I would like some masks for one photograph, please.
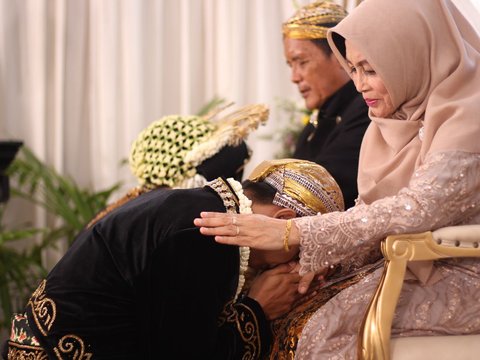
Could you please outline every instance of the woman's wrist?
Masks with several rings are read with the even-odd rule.
[[[295,221],[293,219],[292,224],[290,230],[289,237],[288,241],[289,245],[299,245],[300,243],[300,233]]]

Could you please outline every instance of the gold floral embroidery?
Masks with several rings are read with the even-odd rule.
[[[232,323],[236,326],[244,344],[244,352],[242,356],[242,360],[256,359],[261,351],[261,340],[258,332],[259,326],[258,321],[253,311],[247,306],[241,303],[234,303],[231,301],[226,304],[220,317],[219,318],[219,326],[221,326],[225,323]]]
[[[46,297],[45,289],[46,285],[46,280],[43,280],[39,286],[35,291],[27,304],[32,307],[32,313],[34,317],[34,320],[39,330],[42,334],[46,336],[51,327],[55,320],[56,316],[56,306],[54,302],[50,299]]]
[[[47,336],[56,318],[56,305],[54,301],[46,296],[46,280],[43,280],[30,299],[27,305],[31,306],[34,319],[37,326],[42,335]],[[70,334],[64,336],[58,341],[58,345],[53,349],[59,360],[67,359],[78,360],[87,360],[92,357],[92,353],[85,352],[85,348],[84,341],[78,336]],[[12,357],[12,359],[38,359],[34,357]]]
[[[85,352],[85,346],[83,341],[80,337],[73,335],[66,335],[59,340],[58,346],[53,349],[59,360],[67,359],[78,360],[87,360],[92,358],[92,353]]]
[[[44,350],[41,347],[24,345],[9,341],[8,355],[7,359],[12,360],[48,360],[48,357]]]

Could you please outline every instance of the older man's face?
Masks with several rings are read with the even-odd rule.
[[[333,54],[327,56],[324,51],[310,40],[292,39],[284,37],[284,53],[286,61],[291,69],[291,81],[296,84],[300,93],[304,99],[306,108],[312,110],[318,108],[341,87],[349,81],[349,77]]]

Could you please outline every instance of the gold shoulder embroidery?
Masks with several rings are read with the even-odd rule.
[[[238,199],[236,197],[232,192],[229,187],[222,178],[218,178],[211,181],[206,184],[206,185],[214,190],[219,195],[222,200],[225,207],[227,213],[237,213],[237,207],[239,207]]]
[[[85,346],[83,341],[80,337],[73,335],[67,335],[59,339],[58,346],[53,349],[59,360],[67,359],[78,360],[88,360],[92,358],[92,353],[85,352]]]
[[[32,313],[36,324],[41,333],[46,336],[51,327],[55,320],[56,316],[56,306],[53,300],[46,297],[45,289],[46,285],[46,280],[43,280],[33,294],[27,304],[32,307]]]
[[[242,360],[256,359],[259,356],[261,348],[261,339],[258,331],[259,327],[258,321],[253,311],[247,306],[241,303],[235,303],[230,300],[225,306],[221,315],[220,315],[218,324],[220,326],[226,323],[231,323],[235,325],[244,343],[244,353],[242,356]]]

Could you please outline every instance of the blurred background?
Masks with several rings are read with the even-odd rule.
[[[136,184],[125,162],[133,139],[151,122],[168,114],[197,114],[209,104],[233,101],[238,106],[253,103],[266,103],[271,109],[269,122],[248,138],[248,143],[254,153],[245,173],[262,161],[288,152],[289,135],[302,126],[302,101],[290,79],[290,74],[283,55],[281,24],[299,7],[312,1],[305,0],[0,0],[0,141],[21,141],[23,145],[17,157],[18,163],[9,169],[2,181],[10,180],[10,199],[0,204],[0,321],[7,323],[10,312],[22,306],[31,281],[54,265],[79,230],[98,209]],[[456,4],[480,32],[480,0],[454,0]],[[351,11],[358,4],[357,0],[337,1]]]

